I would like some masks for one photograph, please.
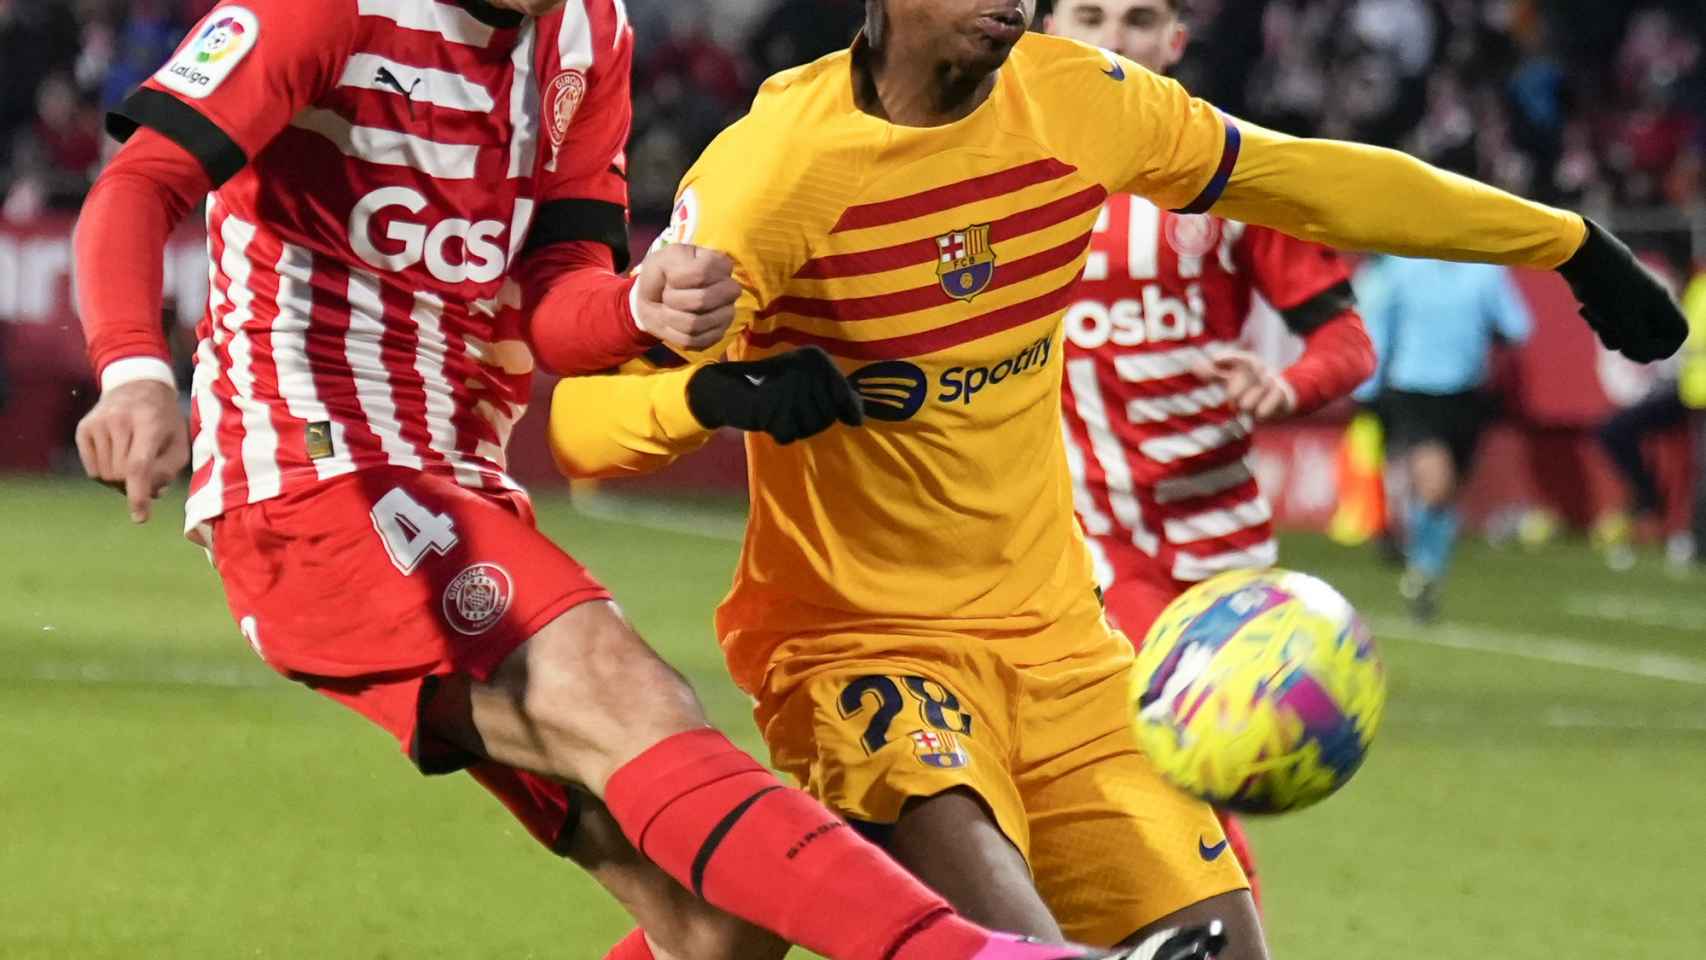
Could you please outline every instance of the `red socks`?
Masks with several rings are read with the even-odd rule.
[[[605,956],[604,960],[656,960],[650,947],[643,930],[636,929],[619,943]]]
[[[682,733],[662,741],[614,773],[602,799],[635,846],[694,893],[721,908],[833,960],[963,960],[979,953],[991,934],[951,914],[947,904],[805,793],[789,788],[715,730]],[[642,958],[650,954],[621,954],[617,958]]]

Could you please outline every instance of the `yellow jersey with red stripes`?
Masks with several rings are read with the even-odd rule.
[[[741,565],[716,621],[733,675],[749,691],[757,689],[782,642],[816,638],[819,652],[853,635],[1035,637],[1003,646],[1010,656],[1042,663],[1073,654],[1042,629],[1096,604],[1091,561],[1073,514],[1074,498],[1061,434],[1062,313],[1071,303],[1099,211],[1109,194],[1135,193],[1162,209],[1218,215],[1341,246],[1421,256],[1555,267],[1581,246],[1586,228],[1580,217],[1445,174],[1391,151],[1330,141],[1292,139],[1229,119],[1173,82],[1116,56],[1061,38],[1033,35],[1017,43],[986,101],[961,121],[934,128],[899,127],[858,109],[849,52],[773,77],[744,118],[722,134],[684,179],[671,229],[664,236],[729,252],[745,292],[728,343],[691,360],[758,357],[812,343],[833,354],[865,400],[869,422],[783,447],[760,435],[747,439],[752,508]],[[554,396],[550,439],[558,464],[572,476],[607,476],[654,469],[701,445],[710,434],[691,414],[685,393],[694,365],[563,381]]]
[[[729,354],[749,359],[813,343],[837,359],[864,400],[868,423],[783,447],[759,435],[748,439],[753,508],[743,558],[717,624],[737,680],[753,690],[777,643],[803,633],[882,629],[940,632],[1033,632],[1097,600],[1089,556],[1077,526],[1061,434],[1062,312],[1071,303],[1098,214],[1110,193],[1140,192],[1173,209],[1211,203],[1237,150],[1237,128],[1171,81],[1072,41],[1032,35],[1017,45],[988,100],[964,120],[938,128],[903,128],[862,113],[853,101],[849,53],[838,54],[770,81],[749,115],[722,135],[684,179],[670,237],[729,252],[748,294]],[[1116,130],[1089,118],[1123,117]]]

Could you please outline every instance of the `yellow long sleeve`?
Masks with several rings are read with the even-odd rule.
[[[1228,218],[1271,227],[1299,237],[1350,250],[1429,258],[1554,269],[1570,258],[1586,240],[1586,223],[1576,214],[1529,201],[1478,182],[1439,170],[1396,151],[1336,141],[1296,139],[1239,121],[1243,144],[1236,169],[1214,212]]]
[[[554,390],[548,430],[550,448],[560,470],[570,478],[599,478],[654,471],[703,446],[715,432],[700,424],[689,408],[685,387],[699,366],[644,375],[626,374],[564,378]]]

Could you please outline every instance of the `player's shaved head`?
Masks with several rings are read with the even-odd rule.
[[[490,6],[522,13],[533,16],[543,16],[552,12],[563,6],[567,0],[482,0],[485,4]]]
[[[1050,32],[1111,50],[1139,63],[1154,72],[1165,73],[1182,58],[1188,38],[1182,0],[1057,0],[1052,11],[1045,19],[1045,28]]]

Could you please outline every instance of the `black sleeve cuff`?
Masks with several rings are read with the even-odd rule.
[[[581,241],[601,243],[612,249],[617,272],[626,271],[631,261],[628,237],[628,227],[625,208],[620,204],[587,199],[553,200],[542,204],[534,220],[524,251],[530,252],[556,243]]]
[[[1356,300],[1352,285],[1347,281],[1342,281],[1298,305],[1280,312],[1290,330],[1299,335],[1308,335],[1337,316],[1355,308]]]
[[[1184,214],[1205,214],[1221,197],[1229,183],[1241,153],[1242,137],[1240,130],[1229,117],[1222,117],[1225,136],[1221,161],[1214,175],[1198,196],[1192,203],[1176,212]]]
[[[141,127],[145,126],[168,138],[195,156],[205,169],[215,190],[247,166],[248,159],[242,148],[214,122],[178,98],[159,90],[144,87],[137,90],[106,117],[106,130],[118,141],[125,142]]]

